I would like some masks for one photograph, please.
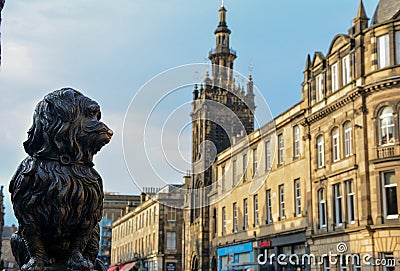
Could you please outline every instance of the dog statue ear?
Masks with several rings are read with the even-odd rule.
[[[33,156],[38,153],[40,149],[42,149],[45,139],[44,141],[43,133],[44,135],[41,119],[39,116],[42,109],[39,107],[43,107],[43,101],[38,104],[34,113],[33,119],[33,123],[31,127],[28,132],[28,138],[23,144],[25,151],[31,156]]]
[[[65,122],[72,121],[75,116],[76,111],[75,108],[75,98],[77,93],[74,89],[68,88],[63,88],[63,89],[55,91],[45,96],[44,100],[52,107],[51,111]]]
[[[36,107],[33,119],[33,124],[28,132],[28,139],[23,143],[25,151],[31,156],[49,155],[52,151],[54,153],[52,141],[60,149],[62,144],[61,142],[64,136],[67,131],[71,121],[76,117],[75,100],[76,96],[80,94],[73,89],[67,88],[65,89],[57,90],[45,96],[45,97]]]

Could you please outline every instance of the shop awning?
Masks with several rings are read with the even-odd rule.
[[[119,266],[112,266],[106,271],[115,271],[118,267]]]
[[[133,262],[131,263],[125,264],[123,268],[120,269],[120,271],[129,271],[134,267],[135,267],[137,262]]]

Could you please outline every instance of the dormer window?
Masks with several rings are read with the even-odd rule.
[[[316,102],[322,101],[324,97],[323,80],[323,74],[319,74],[316,78]]]

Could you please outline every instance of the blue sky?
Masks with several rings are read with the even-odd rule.
[[[151,78],[167,69],[190,63],[205,63],[209,50],[214,47],[214,31],[217,25],[220,2],[216,0],[121,0],[117,1],[89,0],[64,1],[58,0],[27,0],[13,1],[9,0],[3,10],[2,35],[2,65],[0,73],[0,118],[2,122],[3,137],[0,143],[0,184],[5,186],[6,224],[16,223],[10,202],[8,183],[18,164],[25,156],[22,145],[31,122],[34,105],[48,92],[63,87],[69,86],[80,90],[101,104],[105,122],[115,130],[115,136],[111,143],[100,152],[95,159],[96,167],[103,177],[106,191],[133,193],[138,191],[133,184],[125,167],[122,151],[122,128],[124,115],[134,94]],[[334,35],[347,32],[357,12],[359,0],[319,0],[287,1],[249,0],[244,1],[226,0],[225,5],[228,11],[228,25],[232,31],[231,46],[238,51],[238,58],[235,63],[235,70],[248,76],[250,63],[254,67],[253,74],[255,83],[269,103],[273,115],[277,115],[301,100],[301,85],[306,56],[318,50],[326,54]],[[372,16],[378,0],[364,0],[368,16]],[[180,176],[171,176],[172,182],[181,182]],[[190,138],[186,138],[187,147],[186,151],[190,150]],[[192,96],[188,90],[187,99]]]

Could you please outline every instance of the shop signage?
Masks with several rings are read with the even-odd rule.
[[[253,247],[252,246],[252,242],[247,242],[249,243],[240,244],[232,246],[220,248],[218,250],[218,256],[227,256],[230,254],[238,254],[252,251]]]
[[[259,242],[259,247],[262,248],[267,247],[271,247],[271,240],[263,240]]]

